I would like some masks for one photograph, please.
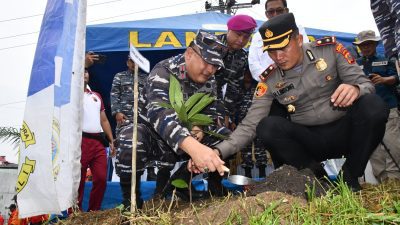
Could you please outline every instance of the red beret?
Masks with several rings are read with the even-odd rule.
[[[245,15],[237,15],[230,18],[227,23],[227,26],[229,30],[240,31],[250,33],[252,33],[257,26],[256,22],[251,16]]]

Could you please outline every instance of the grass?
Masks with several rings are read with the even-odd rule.
[[[297,198],[286,194],[278,193],[275,198],[265,198],[273,193],[263,193],[253,197],[239,196],[229,196],[223,199],[212,199],[208,202],[190,204],[181,202],[177,204],[178,201],[173,197],[173,203],[166,201],[161,201],[162,206],[150,202],[142,212],[138,212],[134,215],[126,216],[124,224],[163,224],[213,224],[236,225],[244,224],[259,225],[291,224],[318,225],[352,225],[369,224],[373,225],[377,224],[382,225],[400,224],[400,181],[391,181],[378,185],[364,185],[362,192],[353,192],[342,182],[337,183],[336,185],[331,187],[323,197],[317,197],[312,193],[313,187],[308,187],[307,193],[308,203],[303,199]],[[93,219],[93,214],[88,214],[87,217]],[[61,224],[79,224],[65,222]],[[104,224],[113,224],[111,223],[101,223]]]

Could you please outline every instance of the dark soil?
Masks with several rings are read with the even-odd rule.
[[[162,200],[152,200],[145,203],[144,212],[132,217],[133,216],[124,217],[117,209],[95,212],[77,214],[61,223],[67,225],[74,224],[78,225],[82,224],[89,225],[107,224],[108,225],[129,224],[128,218],[138,224],[221,224],[228,220],[236,215],[240,215],[242,219],[240,224],[248,224],[250,217],[258,212],[262,212],[273,203],[277,205],[275,209],[279,212],[285,213],[290,210],[293,204],[307,205],[306,197],[307,185],[311,188],[315,185],[315,192],[317,197],[325,193],[324,189],[320,186],[318,181],[310,170],[303,170],[299,171],[293,167],[284,165],[269,175],[266,182],[249,187],[247,192],[240,196],[231,195],[225,198],[211,198],[204,201],[198,201],[191,204],[179,200],[174,202]]]
[[[310,190],[314,189],[315,196],[319,197],[325,194],[324,186],[326,190],[326,183],[319,181],[314,175],[312,171],[308,169],[298,170],[292,166],[284,165],[276,170],[268,176],[265,183],[261,183],[256,185],[249,190],[247,194],[248,196],[252,196],[269,191],[273,191],[280,192],[295,196],[300,197],[307,199],[307,186]]]

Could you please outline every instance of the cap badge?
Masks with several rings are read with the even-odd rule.
[[[318,59],[315,65],[316,69],[319,71],[323,71],[327,68],[327,64],[324,59],[320,58],[321,59]]]
[[[261,97],[267,92],[268,88],[267,84],[262,82],[258,83],[258,84],[255,91],[255,96],[257,97]]]
[[[270,38],[273,37],[273,32],[271,30],[267,29],[265,32],[265,36],[266,38]]]

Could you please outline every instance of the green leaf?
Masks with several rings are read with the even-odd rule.
[[[193,107],[190,111],[188,115],[189,120],[192,116],[193,116],[198,113],[206,107],[216,99],[214,97],[210,97],[209,94],[207,94],[203,96],[199,102],[195,105]]]
[[[13,127],[0,127],[0,138],[1,142],[3,142],[7,141],[12,143],[14,148],[17,148],[19,145],[21,141],[21,135],[18,129]]]
[[[176,179],[171,182],[171,183],[174,187],[179,188],[188,188],[188,184],[182,179]]]
[[[157,102],[156,104],[161,107],[169,109],[173,109],[172,105],[164,102]]]
[[[188,121],[188,116],[186,112],[185,105],[183,104],[181,104],[181,106],[179,110],[178,112],[177,110],[178,117],[181,121],[182,123],[186,124]]]
[[[188,113],[194,105],[206,94],[204,93],[196,93],[189,97],[189,99],[185,102],[185,106]]]
[[[212,124],[213,121],[211,117],[207,115],[203,114],[199,114],[199,113],[194,115],[188,120],[194,125],[208,125]]]
[[[210,131],[202,131],[205,133],[220,139],[224,140],[228,139],[228,137],[224,135],[214,132]]]
[[[171,74],[170,77],[170,86],[169,95],[171,103],[172,106],[176,105],[180,107],[182,105],[183,99],[183,95],[179,81]]]

